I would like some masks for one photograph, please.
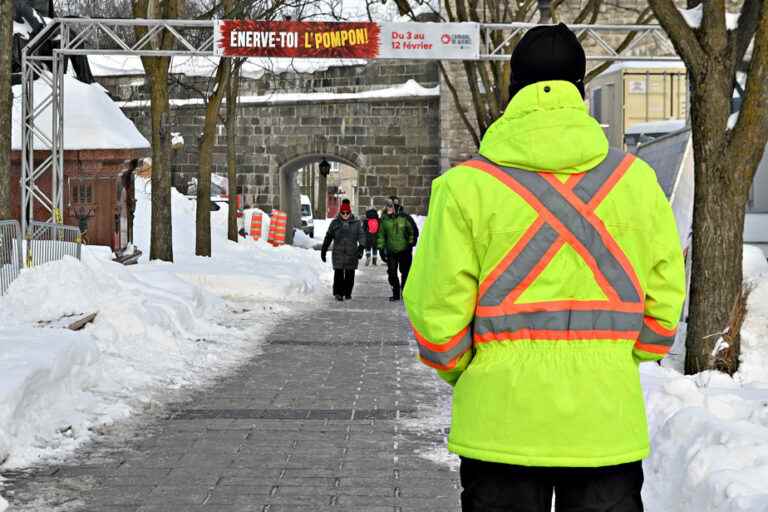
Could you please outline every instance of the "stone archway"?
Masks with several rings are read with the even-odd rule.
[[[318,163],[325,159],[329,162],[337,162],[355,169],[358,177],[363,174],[361,167],[361,159],[357,154],[347,155],[341,155],[336,152],[327,153],[314,151],[290,158],[278,166],[278,185],[279,189],[278,200],[279,209],[287,213],[290,225],[296,228],[301,227],[300,203],[299,198],[300,188],[297,184],[296,176],[298,172],[312,164]],[[292,240],[292,230],[289,230],[290,238]]]

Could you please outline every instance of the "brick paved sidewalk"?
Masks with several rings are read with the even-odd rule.
[[[9,512],[34,510],[91,512],[272,511],[372,511],[449,511],[458,509],[458,473],[419,456],[416,451],[441,449],[443,434],[432,420],[430,429],[414,428],[429,411],[445,405],[448,388],[437,383],[429,370],[418,365],[401,303],[389,304],[385,270],[380,267],[358,272],[353,301],[338,303],[329,299],[319,310],[305,307],[269,336],[262,352],[233,373],[181,403],[173,404],[160,412],[135,418],[80,452],[73,463],[33,469],[29,472],[5,473],[12,506]]]

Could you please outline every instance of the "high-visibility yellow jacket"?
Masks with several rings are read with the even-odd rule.
[[[533,84],[520,91],[483,137],[478,158],[454,167],[433,182],[428,216],[403,296],[415,333],[421,359],[454,386],[452,425],[447,446],[456,454],[480,460],[531,466],[605,466],[639,460],[647,455],[649,446],[644,403],[639,378],[639,362],[662,359],[672,345],[685,294],[683,257],[672,211],[652,169],[644,161],[610,148],[601,127],[587,112],[578,90],[569,82],[552,81]]]

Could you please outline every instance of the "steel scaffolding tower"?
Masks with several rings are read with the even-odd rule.
[[[28,232],[29,222],[34,220],[61,222],[64,196],[64,113],[63,80],[67,57],[75,55],[128,55],[146,57],[198,56],[214,57],[214,23],[210,21],[180,20],[108,19],[68,18],[52,20],[22,51],[22,141],[21,218],[24,236],[33,236]],[[656,60],[679,60],[661,27],[657,25],[571,25],[571,29],[587,44],[587,59],[591,61]],[[487,24],[481,23],[480,60],[504,60],[509,58],[510,47],[514,39],[538,24],[530,23]],[[661,55],[636,55],[641,45],[653,41],[661,50]],[[631,44],[621,51],[616,51],[610,43],[629,34],[636,34]],[[158,42],[161,37],[172,38],[173,50],[160,50]],[[50,133],[40,123],[49,107],[51,111]],[[47,212],[47,218],[34,219],[36,202]],[[49,194],[40,185],[49,171],[51,183]],[[136,36],[137,28],[147,29],[143,36]]]

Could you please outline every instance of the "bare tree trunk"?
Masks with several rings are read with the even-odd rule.
[[[230,59],[222,59],[217,69],[215,80],[214,92],[207,105],[202,137],[199,148],[196,220],[196,245],[195,254],[199,256],[211,256],[210,194],[211,184],[212,152],[216,139],[216,131],[221,103],[228,87],[231,64]]]
[[[11,142],[12,105],[11,74],[12,67],[11,54],[13,27],[12,23],[13,15],[13,0],[0,0],[0,220],[11,218],[10,189],[10,164]]]
[[[741,168],[758,165],[759,158],[753,162],[745,155],[736,162],[727,157],[728,132],[724,131],[730,112],[730,100],[732,89],[726,64],[720,66],[711,60],[703,78],[694,78],[691,116],[696,179],[695,184],[692,251],[692,279],[689,304],[689,322],[686,341],[686,373],[691,374],[709,369],[734,370],[738,367],[738,354],[735,350],[727,353],[736,360],[726,361],[714,351],[720,336],[730,324],[733,305],[740,300],[742,289],[743,228],[749,185],[744,183]],[[734,340],[738,342],[738,333],[730,333]]]
[[[170,151],[171,151],[169,118],[170,114],[168,84],[169,58],[153,58],[147,70],[147,75],[150,82],[151,98],[151,113],[152,133],[151,137],[152,157],[152,177],[150,260],[173,261]]]
[[[768,95],[768,16],[762,0],[744,0],[737,29],[729,30],[726,25],[724,0],[702,2],[703,18],[699,27],[690,27],[672,0],[648,0],[657,18],[666,31],[689,70],[692,97],[691,114],[695,168],[695,195],[694,200],[692,281],[689,306],[689,320],[686,343],[686,374],[709,369],[721,369],[732,373],[738,368],[739,346],[739,318],[742,305],[742,250],[745,209],[748,192],[768,139],[768,122],[764,110]],[[747,80],[746,94],[736,124],[729,128],[730,105],[736,74],[753,39],[753,47]],[[732,331],[725,337],[733,346],[724,354],[719,354],[714,348],[727,327]],[[699,2],[688,2],[689,7]]]
[[[171,150],[170,129],[170,110],[168,84],[170,57],[143,57],[142,62],[150,84],[152,132],[151,136],[152,158],[152,202],[150,248],[150,258],[173,262],[170,154]],[[157,0],[133,0],[133,15],[137,18],[151,18],[150,13],[159,14],[159,18],[170,19],[179,18],[181,0],[165,0],[160,6]],[[174,46],[174,38],[166,32],[156,35],[157,48],[168,50]],[[136,27],[136,33],[140,38],[147,33],[146,27]]]
[[[238,193],[237,176],[237,152],[236,143],[237,121],[237,103],[239,92],[239,68],[231,73],[227,95],[227,112],[226,123],[227,145],[227,165],[229,189],[228,237],[232,241],[237,242],[238,240],[236,197]]]

